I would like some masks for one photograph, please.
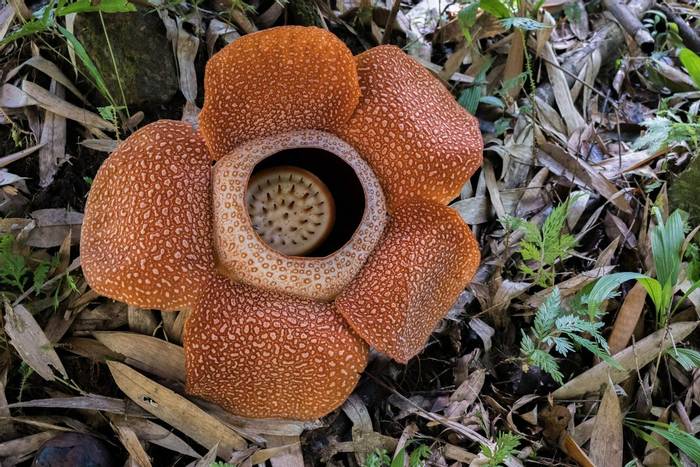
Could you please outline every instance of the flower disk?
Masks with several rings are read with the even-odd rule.
[[[186,324],[185,347],[188,393],[205,398],[236,414],[257,418],[281,418],[306,420],[325,415],[340,405],[352,391],[366,363],[368,347],[344,322],[331,305],[264,291],[217,278],[195,306]]]
[[[475,272],[480,260],[478,245],[469,229],[454,210],[434,202],[421,200],[407,203],[399,207],[390,221],[384,236],[361,272],[336,300],[336,307],[355,331],[372,346],[400,362],[405,363],[423,348],[426,340],[436,325],[444,316]]]
[[[379,183],[368,165],[351,146],[331,134],[315,130],[299,130],[251,141],[241,145],[216,163],[213,172],[213,206],[214,218],[213,241],[218,271],[234,280],[265,289],[323,301],[332,300],[356,276],[379,240],[386,224],[385,202]],[[318,148],[332,153],[350,166],[361,183],[365,198],[365,208],[359,225],[348,242],[330,255],[322,257],[289,256],[272,248],[259,235],[250,219],[246,195],[252,172],[257,163],[271,155],[291,148]]]
[[[358,55],[356,59],[362,94],[359,105],[350,121],[337,134],[356,148],[372,167],[382,185],[390,214],[403,202],[414,197],[421,197],[445,204],[456,197],[467,179],[481,165],[483,144],[477,120],[456,103],[452,95],[429,72],[395,46],[380,46]]]
[[[127,139],[102,165],[96,176],[88,197],[81,239],[81,262],[86,279],[94,290],[105,296],[141,307],[177,310],[190,305],[214,272],[213,251],[211,244],[211,160],[203,141],[187,123],[162,120],[143,128]]]
[[[221,158],[242,142],[287,131],[302,129],[334,130],[347,121],[357,105],[359,94],[357,73],[352,55],[344,43],[331,33],[318,28],[287,26],[274,28],[241,37],[220,51],[207,63],[205,77],[205,102],[200,117],[200,128],[215,159]]]

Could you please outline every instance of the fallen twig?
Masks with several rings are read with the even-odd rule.
[[[669,20],[674,22],[678,27],[679,34],[683,40],[685,46],[695,52],[700,54],[700,37],[696,31],[682,18],[674,12],[672,8],[664,4],[660,4],[656,7],[665,14]]]
[[[654,40],[649,32],[643,26],[638,17],[634,12],[630,10],[626,4],[622,3],[618,0],[604,0],[605,7],[615,18],[639,46],[642,51],[646,54],[651,53],[654,49]]]

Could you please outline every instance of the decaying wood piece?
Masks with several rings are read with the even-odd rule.
[[[617,0],[604,0],[605,7],[615,18],[625,30],[635,41],[643,52],[647,54],[651,53],[654,49],[654,40],[649,32],[643,26],[637,15],[625,4]]]
[[[683,40],[685,46],[696,53],[700,54],[700,37],[696,31],[682,18],[671,8],[661,2],[654,7],[665,13],[668,19],[674,22],[678,27],[679,34]]]
[[[600,55],[601,63],[610,63],[618,56],[625,43],[624,31],[615,20],[611,19],[602,23],[588,43],[582,47],[562,57],[561,67],[565,72],[567,83],[572,86],[581,69],[587,64],[592,54],[597,50]],[[631,0],[626,6],[638,19],[654,4],[653,0]],[[537,95],[547,103],[552,105],[554,101],[554,94],[550,83],[544,83],[537,88]]]

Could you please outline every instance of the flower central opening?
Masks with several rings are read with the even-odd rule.
[[[305,147],[288,149],[275,153],[258,163],[249,179],[246,194],[246,206],[253,228],[258,236],[271,248],[288,256],[306,256],[317,257],[329,255],[349,241],[361,221],[365,206],[364,192],[360,181],[352,168],[338,156],[322,149]]]

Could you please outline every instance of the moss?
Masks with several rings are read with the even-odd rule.
[[[295,23],[306,26],[323,26],[319,16],[318,9],[314,0],[290,0],[288,6],[289,11]]]
[[[168,102],[178,90],[177,72],[171,46],[165,35],[164,28],[157,16],[141,11],[134,13],[104,14],[104,21],[111,46],[114,53],[114,64],[113,62],[99,15],[95,13],[77,15],[75,26],[76,36],[95,63],[116,103],[121,105],[123,101],[117,75],[118,70],[127,105],[150,103],[159,104]],[[101,103],[106,104],[107,100],[101,97]]]

